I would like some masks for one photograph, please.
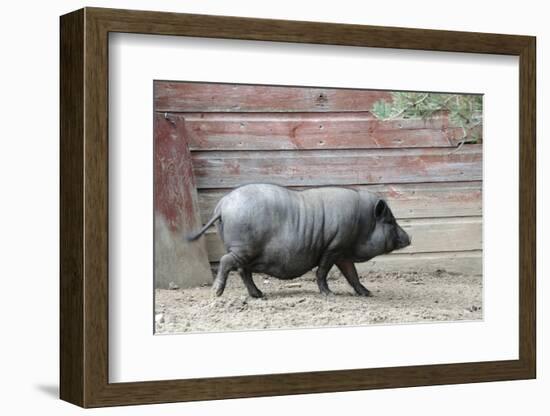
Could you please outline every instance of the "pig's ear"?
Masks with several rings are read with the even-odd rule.
[[[383,199],[379,199],[376,203],[374,212],[375,214],[375,218],[377,219],[381,219],[386,217],[388,208],[386,203]]]

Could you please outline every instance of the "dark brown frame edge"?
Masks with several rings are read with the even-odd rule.
[[[327,392],[536,378],[536,302],[535,250],[536,210],[535,203],[536,47],[535,37],[509,35],[318,23],[247,18],[91,8],[85,8],[63,16],[60,20],[60,134],[60,189],[60,398],[83,407],[90,407]],[[519,356],[517,360],[281,374],[126,383],[108,383],[108,35],[114,32],[358,46],[513,55],[520,56],[520,179]]]

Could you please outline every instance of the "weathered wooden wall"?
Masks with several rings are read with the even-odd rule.
[[[196,188],[190,151],[185,135],[179,134],[180,128],[176,123],[156,113],[154,120],[154,266],[155,286],[161,288],[192,286],[200,285],[209,279],[210,271],[206,247],[203,241],[192,244],[186,244],[185,235],[201,227]]]
[[[169,211],[168,206],[203,223],[209,218],[217,201],[234,187],[251,182],[271,182],[298,189],[329,184],[371,189],[386,197],[399,222],[413,237],[413,244],[401,252],[380,257],[360,267],[364,270],[419,269],[444,269],[469,273],[481,273],[482,145],[465,145],[456,150],[463,130],[450,124],[445,114],[429,120],[377,120],[369,111],[379,99],[391,100],[391,94],[381,91],[163,82],[155,82],[155,109],[157,128],[164,136],[169,137],[174,158],[186,156],[193,168],[188,179],[196,193],[184,198],[196,198],[196,205],[190,206],[169,190],[174,188],[157,179],[167,168],[157,163],[156,186],[165,189],[156,193],[156,207]],[[216,262],[224,249],[212,228],[205,237],[209,262]],[[180,150],[183,142],[187,151]]]

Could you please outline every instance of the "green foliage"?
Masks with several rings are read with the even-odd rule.
[[[373,104],[372,112],[377,118],[382,119],[390,119],[394,111],[394,108],[393,104],[384,100],[379,100]]]
[[[444,112],[448,113],[451,123],[462,128],[464,132],[463,142],[474,143],[478,142],[480,138],[475,127],[481,125],[482,121],[482,95],[462,94],[422,93],[404,92],[392,92],[393,99],[392,102],[381,100],[374,103],[371,111],[378,118],[384,120],[388,120],[400,118],[412,118],[429,119],[440,113]]]

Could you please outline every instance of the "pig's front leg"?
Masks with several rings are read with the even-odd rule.
[[[255,284],[253,280],[252,273],[249,269],[243,268],[242,267],[239,271],[243,282],[250,296],[256,298],[262,298],[263,294],[258,288]]]
[[[364,286],[360,282],[355,265],[351,260],[337,260],[336,265],[342,273],[348,282],[353,288],[358,295],[363,296],[370,296],[371,292]]]

